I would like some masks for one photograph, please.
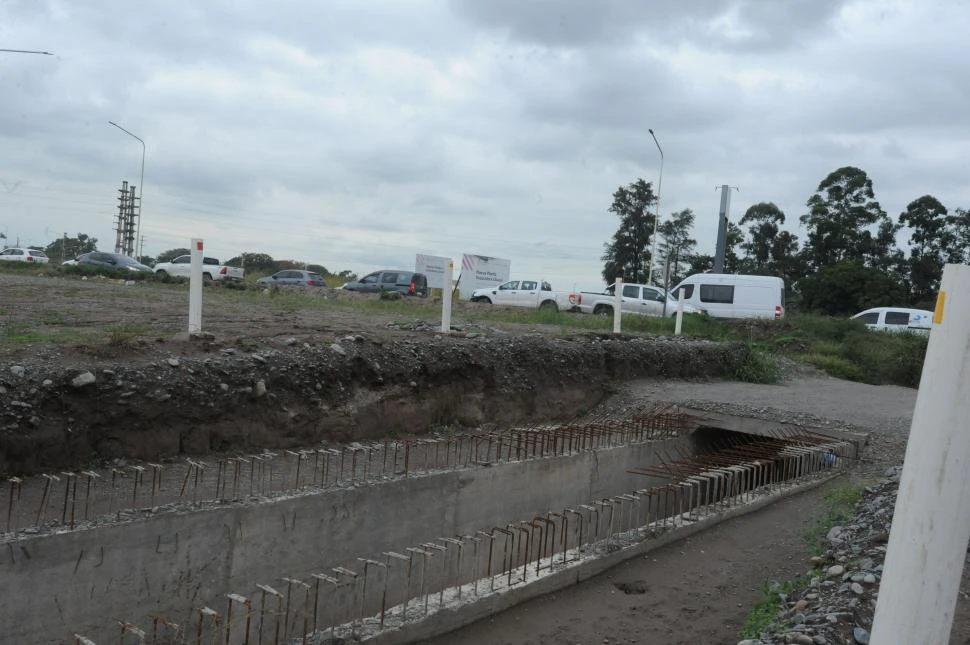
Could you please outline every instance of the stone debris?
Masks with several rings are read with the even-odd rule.
[[[864,645],[868,643],[887,548],[886,543],[895,506],[901,468],[893,467],[887,472],[884,480],[865,489],[851,523],[831,528],[825,537],[826,549],[822,555],[812,558],[813,570],[809,573],[807,586],[789,593],[785,598],[786,606],[769,632],[758,639],[741,640],[738,645],[779,645],[797,643],[817,645]]]
[[[95,375],[89,371],[85,371],[78,375],[71,380],[72,387],[77,388],[81,388],[95,383],[96,379]]]

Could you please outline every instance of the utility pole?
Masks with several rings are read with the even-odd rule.
[[[730,209],[730,191],[732,187],[728,185],[720,185],[721,195],[718,226],[714,264],[712,273],[724,273],[724,266],[726,251],[726,237],[729,211]],[[738,190],[737,186],[732,188]]]

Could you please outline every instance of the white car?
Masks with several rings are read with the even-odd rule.
[[[934,312],[926,310],[897,307],[876,307],[864,311],[852,316],[852,319],[861,321],[870,329],[885,331],[898,331],[922,334],[929,334],[932,324]]]
[[[37,263],[48,263],[50,258],[41,250],[26,248],[6,248],[0,252],[0,261],[32,262]]]

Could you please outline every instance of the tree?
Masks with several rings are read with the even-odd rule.
[[[190,249],[186,248],[178,248],[165,251],[159,254],[156,259],[156,263],[169,262],[175,258],[184,255],[190,255],[191,253]]]
[[[872,182],[864,171],[854,167],[844,167],[832,172],[820,183],[816,192],[807,202],[810,211],[799,219],[809,229],[803,251],[810,268],[817,269],[843,262],[858,262],[866,266],[890,267],[898,258],[898,250],[894,249],[897,227],[886,214],[875,199]]]
[[[667,292],[672,285],[678,284],[686,275],[682,270],[689,264],[691,255],[696,244],[696,240],[690,237],[695,219],[693,212],[688,208],[677,213],[673,213],[670,219],[658,225],[658,233],[662,241],[659,246],[662,255],[665,259],[665,268],[663,272],[663,288]]]
[[[89,236],[83,233],[79,233],[74,237],[64,237],[54,240],[43,249],[52,262],[58,263],[75,258],[79,255],[97,250],[97,239]]]
[[[947,262],[961,264],[970,263],[970,210],[957,208],[954,212],[948,219],[948,224],[954,237],[954,245],[949,251],[947,258]]]
[[[803,308],[810,311],[816,311],[835,316],[844,316],[854,314],[871,307],[892,305],[901,301],[905,296],[905,287],[892,276],[877,268],[864,266],[861,262],[844,262],[822,268],[813,274],[802,279],[799,283]]]
[[[649,248],[656,215],[650,209],[656,202],[651,183],[638,179],[626,187],[621,186],[613,193],[613,202],[608,211],[620,217],[620,224],[610,243],[604,245],[605,251],[601,259],[605,262],[602,275],[606,284],[611,284],[618,278],[634,283],[642,283],[646,281],[651,260]]]
[[[944,265],[955,251],[957,235],[953,227],[946,207],[934,197],[926,195],[911,202],[899,218],[899,222],[911,228],[908,268],[910,288],[910,302],[919,303],[932,302],[939,287]]]
[[[236,256],[225,262],[230,266],[237,266],[242,267],[248,271],[261,271],[274,272],[278,270],[277,262],[268,254],[262,253],[244,252],[240,256]]]
[[[761,202],[748,208],[740,220],[741,225],[748,224],[749,239],[741,243],[741,247],[745,252],[752,272],[764,274],[772,272],[772,265],[774,258],[774,245],[779,234],[780,225],[785,222],[785,215],[778,206],[770,202]]]

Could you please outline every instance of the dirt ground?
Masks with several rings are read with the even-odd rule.
[[[355,379],[424,379],[427,366],[405,366],[421,358],[412,345],[417,328],[428,337],[437,321],[426,311],[405,303],[392,310],[366,313],[340,307],[300,308],[285,296],[208,291],[203,328],[214,331],[214,340],[200,343],[176,338],[186,325],[187,288],[183,285],[128,285],[104,281],[0,274],[0,384],[12,381],[8,371],[18,363],[32,370],[100,368],[106,360],[146,373],[152,379],[172,368],[179,383],[193,385],[200,374],[164,362],[176,357],[189,364],[193,358],[205,364],[234,351],[269,356],[290,345],[324,346],[344,336],[361,335],[377,348],[407,348],[401,367],[355,372]],[[759,598],[764,581],[788,579],[807,569],[807,550],[800,533],[811,520],[823,491],[816,489],[624,564],[579,586],[528,603],[428,644],[518,645],[626,643],[675,644],[734,644],[742,621]],[[741,406],[753,413],[771,408],[850,423],[873,432],[869,450],[857,477],[879,477],[888,465],[901,462],[916,393],[905,388],[868,386],[824,378],[801,378],[775,387],[716,381],[702,382],[660,378],[635,380],[632,372],[610,402],[624,406],[660,402],[714,402]],[[520,325],[477,322],[475,307],[459,307],[455,317],[470,335],[497,338],[543,335],[559,337],[559,330]],[[970,644],[970,584],[965,573],[950,645]],[[554,389],[566,378],[539,357],[512,345],[516,364],[532,364],[535,373],[552,375],[543,382]],[[228,387],[237,388],[232,372],[241,366],[237,354],[219,364]],[[267,382],[271,388],[290,367],[269,362]],[[178,387],[171,385],[175,399],[157,399],[158,406],[179,408]],[[458,351],[443,362],[455,370],[468,358]],[[108,417],[104,424],[127,423],[129,431],[138,427],[129,417]],[[321,289],[314,297],[340,300],[349,296]],[[18,413],[18,428],[29,428],[29,414]],[[124,396],[120,388],[104,396],[103,415],[109,399]],[[2,390],[0,401],[12,405],[9,394]],[[490,375],[478,385],[494,388]],[[636,591],[624,594],[619,584]],[[312,384],[304,398],[314,396]],[[282,397],[278,406],[291,405]]]

